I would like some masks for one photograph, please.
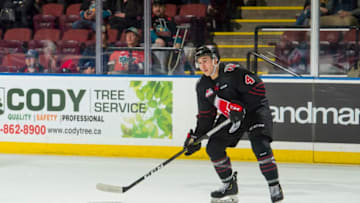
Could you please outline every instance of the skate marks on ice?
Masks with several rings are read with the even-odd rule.
[[[117,201],[91,201],[89,202],[87,203],[123,203],[125,202]]]
[[[238,203],[238,199],[237,195],[230,195],[232,196],[228,196],[224,198],[212,198],[210,202],[211,203]]]

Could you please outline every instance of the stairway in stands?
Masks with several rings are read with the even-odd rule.
[[[214,36],[214,41],[218,46],[222,61],[236,61],[246,65],[246,53],[254,50],[254,31],[257,25],[294,25],[296,20],[296,16],[299,15],[303,8],[304,0],[293,0],[289,1],[283,0],[266,0],[267,5],[261,6],[248,6],[240,7],[242,15],[242,19],[233,19],[233,23],[237,25],[235,30],[232,32],[216,32],[212,33]],[[274,53],[274,46],[269,42],[279,42],[282,32],[259,32],[259,40],[258,44],[260,53],[266,53],[270,52]],[[266,73],[269,65],[264,62],[260,62],[259,65],[260,69],[260,73]]]

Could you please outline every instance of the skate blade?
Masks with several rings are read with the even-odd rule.
[[[211,203],[238,203],[238,199],[236,195],[231,195],[233,196],[229,196],[221,198],[213,198],[211,199]]]

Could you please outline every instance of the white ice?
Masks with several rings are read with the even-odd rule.
[[[20,155],[4,155],[0,156],[0,203],[7,203],[171,203],[209,203],[209,195],[212,190],[219,187],[220,183],[216,174],[209,161],[175,160],[168,165],[123,194],[104,193],[95,189],[96,183],[101,182],[123,186],[128,185],[162,162],[162,159],[138,159],[68,156]],[[280,178],[285,195],[284,203],[317,203],[321,202],[330,203],[360,203],[360,166],[348,165],[298,164],[279,163]],[[270,203],[269,192],[265,180],[262,176],[256,162],[233,162],[233,168],[238,171],[239,195],[239,203]]]

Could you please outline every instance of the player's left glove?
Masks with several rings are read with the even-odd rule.
[[[185,150],[186,148],[185,155],[188,156],[194,153],[199,150],[200,150],[201,146],[201,142],[197,142],[199,136],[195,135],[195,134],[192,129],[191,129],[189,133],[188,133],[185,141],[184,144]]]

